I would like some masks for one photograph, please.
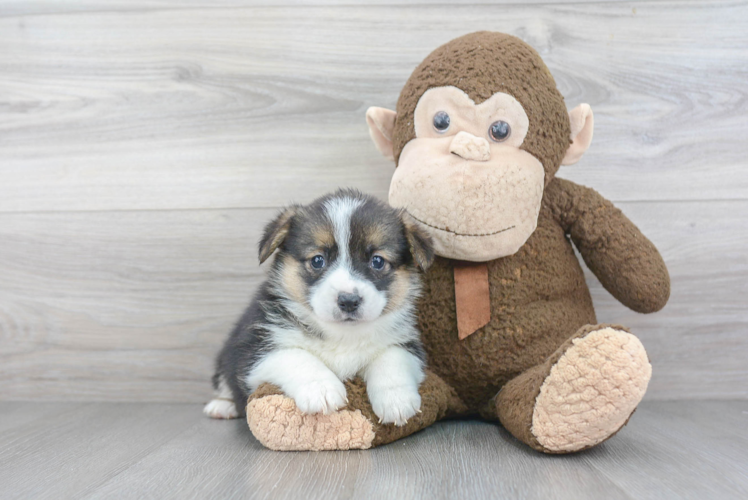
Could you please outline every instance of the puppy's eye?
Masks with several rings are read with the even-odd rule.
[[[375,270],[380,270],[384,269],[386,262],[384,258],[378,255],[374,255],[371,259],[370,266]]]
[[[447,131],[450,125],[450,118],[448,114],[444,111],[440,111],[435,114],[433,121],[433,125],[436,131],[440,133],[443,133]]]
[[[315,256],[311,258],[310,263],[311,267],[318,270],[324,268],[325,264],[325,260],[323,256],[321,255],[315,255]]]
[[[511,133],[511,129],[510,125],[506,121],[498,120],[491,125],[489,129],[489,134],[491,138],[496,142],[500,142],[505,141],[509,137]]]

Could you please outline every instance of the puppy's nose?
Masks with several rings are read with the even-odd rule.
[[[488,141],[483,138],[475,136],[465,131],[462,131],[455,135],[450,145],[450,152],[457,155],[466,160],[481,161],[488,161],[490,158],[490,147]]]
[[[341,292],[338,296],[337,302],[340,309],[347,313],[351,313],[355,312],[361,303],[363,299],[358,295],[354,293],[349,293]]]

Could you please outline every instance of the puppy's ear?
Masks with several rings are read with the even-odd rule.
[[[435,256],[432,240],[428,234],[417,226],[415,222],[405,212],[401,216],[405,229],[405,233],[408,243],[410,252],[416,264],[422,271],[426,271],[433,263]]]
[[[293,218],[298,211],[298,207],[294,206],[285,209],[272,221],[265,227],[263,236],[259,244],[259,259],[261,264],[269,258],[272,254],[284,241],[288,233]]]

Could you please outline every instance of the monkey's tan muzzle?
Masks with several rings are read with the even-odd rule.
[[[480,161],[488,161],[490,158],[490,147],[487,140],[473,135],[464,131],[462,131],[454,136],[449,148],[449,152],[467,160]]]

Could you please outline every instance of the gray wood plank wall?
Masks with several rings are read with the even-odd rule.
[[[548,63],[569,106],[588,101],[595,111],[596,129],[592,148],[578,165],[562,168],[560,175],[596,189],[620,206],[662,251],[674,281],[671,302],[662,312],[644,317],[627,310],[608,295],[590,274],[589,281],[601,320],[628,324],[642,339],[655,366],[648,399],[748,398],[748,3],[731,1],[527,3],[398,2],[397,6],[304,1],[274,2],[81,1],[0,1],[0,400],[204,401],[208,396],[213,356],[262,277],[254,247],[263,223],[280,207],[292,201],[305,202],[338,186],[354,186],[385,198],[393,168],[371,146],[363,115],[369,105],[393,106],[408,74],[434,47],[464,33],[484,29],[513,33],[533,45]]]

